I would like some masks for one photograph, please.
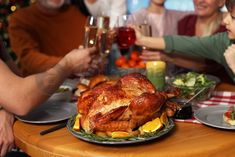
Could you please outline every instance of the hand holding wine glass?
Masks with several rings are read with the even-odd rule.
[[[145,36],[142,32],[140,28],[137,26],[132,25],[131,28],[134,30],[136,38],[135,43],[137,45],[142,45],[142,40]]]
[[[147,16],[146,18],[143,22],[143,23],[139,25],[140,31],[144,36],[146,36],[151,37],[152,35],[152,28],[150,24],[148,23]],[[148,48],[146,46],[142,46],[142,49],[145,50]]]
[[[107,61],[106,60],[107,55],[109,54],[113,43],[112,34],[109,27],[109,17],[105,16],[100,16],[96,17],[92,16],[89,16],[87,19],[85,26],[84,45],[85,48],[94,47],[96,47],[96,56],[93,57],[92,60],[91,64],[89,69],[85,75],[91,76],[102,72],[103,71]]]
[[[134,45],[135,43],[136,38],[134,29],[131,27],[129,25],[133,19],[132,15],[122,15],[117,18],[117,25],[116,23],[117,29],[117,42],[119,47],[122,54],[123,55],[128,52],[130,46]]]

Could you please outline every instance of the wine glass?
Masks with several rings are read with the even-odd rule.
[[[131,15],[122,15],[117,18],[117,25],[116,23],[117,29],[117,42],[119,47],[122,54],[123,55],[129,51],[127,50],[131,47],[130,46],[134,45],[135,41],[136,41],[135,30],[132,28],[128,26],[128,25],[132,23],[133,19],[133,16]]]

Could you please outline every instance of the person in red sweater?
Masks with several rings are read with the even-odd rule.
[[[19,62],[25,76],[45,71],[52,67],[61,60],[62,57],[72,50],[83,44],[84,28],[86,18],[76,6],[69,4],[69,0],[38,0],[37,2],[32,4],[28,7],[20,9],[13,13],[9,20],[9,25],[8,29],[11,47],[16,54],[19,59]]]

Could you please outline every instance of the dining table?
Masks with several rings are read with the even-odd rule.
[[[73,157],[198,157],[198,156],[202,157],[207,156],[212,157],[220,157],[222,156],[231,157],[235,156],[235,131],[215,128],[202,124],[179,122],[175,121],[175,127],[166,135],[151,141],[143,142],[143,143],[119,145],[106,145],[90,143],[79,139],[72,135],[65,127],[45,135],[40,135],[40,132],[59,124],[31,124],[16,120],[13,128],[14,132],[16,146],[32,157]],[[221,83],[216,87],[216,91],[230,91],[235,92],[235,85],[227,83]]]

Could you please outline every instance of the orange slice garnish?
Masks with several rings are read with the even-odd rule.
[[[167,125],[168,123],[168,118],[166,112],[163,112],[160,117],[160,120],[162,124]]]
[[[73,128],[73,130],[78,131],[80,130],[80,115],[77,115],[75,121]]]
[[[123,138],[128,137],[131,135],[127,132],[119,131],[115,131],[117,132],[112,132],[111,135],[112,138]]]
[[[140,128],[141,133],[144,133],[142,132],[147,133],[154,132],[162,128],[163,126],[163,125],[160,120],[161,119],[157,118],[153,120],[146,123],[142,126]]]

